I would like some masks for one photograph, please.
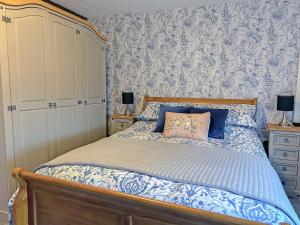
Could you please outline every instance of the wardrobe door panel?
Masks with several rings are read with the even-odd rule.
[[[76,107],[74,106],[70,106],[66,107],[63,107],[57,108],[56,113],[57,128],[57,133],[58,147],[57,145],[55,156],[57,156],[72,150],[77,147],[76,138],[76,123],[73,121],[76,121]]]
[[[78,146],[83,146],[89,144],[88,140],[88,136],[87,117],[87,108],[86,106],[82,104],[82,105],[76,107],[77,119],[76,127],[77,131],[77,139],[76,139]]]
[[[46,67],[47,61],[47,32],[44,12],[40,10],[27,8],[22,10],[7,10],[7,16],[11,18],[11,23],[7,24],[7,37],[10,79],[11,93],[11,101],[15,108],[12,113],[15,158],[16,166],[20,166],[26,169],[32,169],[36,166],[48,160],[49,141],[48,130],[48,76]]]
[[[14,137],[18,140],[15,144],[16,161],[16,165],[30,170],[34,169],[38,165],[44,162],[48,161],[48,109],[37,109],[36,110],[24,111],[19,111],[14,113],[14,124],[17,124],[19,131]]]
[[[101,124],[102,123],[101,118],[101,104],[91,104],[87,106],[87,127],[88,139],[88,143],[90,143],[98,140],[102,137],[104,137],[101,127],[102,127]]]
[[[67,20],[61,18],[57,16],[51,15],[50,29],[51,39],[50,46],[51,50],[52,68],[52,73],[55,79],[54,84],[55,95],[54,96],[57,102],[60,106],[65,105],[74,105],[76,98],[76,78],[75,67],[76,63],[75,58],[75,24]]]
[[[82,146],[88,144],[87,124],[86,121],[86,107],[84,99],[85,100],[86,99],[85,94],[86,72],[85,65],[86,67],[85,61],[86,57],[85,44],[85,38],[84,40],[85,34],[84,32],[79,26],[78,29],[81,32],[76,32],[76,46],[75,50],[76,54],[76,67],[77,81],[78,81],[76,86],[77,90],[77,105],[76,110],[77,116],[76,120],[77,122],[76,126],[77,130],[77,140],[78,146]]]
[[[106,137],[107,135],[107,128],[106,105],[106,85],[105,62],[105,57],[104,47],[101,46],[99,50],[100,51],[99,62],[100,81],[100,85],[101,89],[100,88],[101,98],[101,112],[100,116],[101,120],[101,127],[102,137]]]
[[[90,32],[86,30],[85,39],[85,51],[86,59],[85,64],[86,74],[84,84],[84,92],[86,101],[85,103],[87,107],[86,112],[86,128],[88,135],[88,142],[94,141],[106,136],[106,113],[105,102],[102,101],[105,99],[104,68],[104,61],[103,50],[100,41]]]
[[[47,74],[46,65],[47,55],[45,46],[47,41],[47,34],[44,16],[42,11],[33,9],[25,9],[23,10],[7,10],[7,16],[11,18],[12,23],[7,25],[7,34],[9,66],[12,94],[12,102],[16,104],[21,108],[40,108],[46,105],[48,93],[47,92]]]
[[[77,115],[76,111],[77,97],[77,90],[76,86],[77,84],[76,63],[77,63],[75,55],[76,37],[76,24],[55,15],[50,15],[50,31],[51,37],[50,44],[51,54],[52,70],[53,80],[54,78],[53,86],[54,106],[55,118],[52,124],[54,132],[53,136],[55,144],[51,152],[50,157],[52,158],[78,147],[78,141],[76,140],[77,124]]]
[[[87,98],[90,100],[97,98],[101,98],[100,75],[101,77],[100,70],[100,48],[99,41],[91,34],[87,33],[86,38],[86,49],[87,53],[86,55],[87,65],[86,70],[87,68]]]

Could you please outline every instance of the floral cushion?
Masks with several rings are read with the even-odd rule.
[[[210,112],[205,113],[201,114],[188,114],[180,113],[166,112],[166,117],[164,130],[163,135],[164,137],[168,138],[172,137],[177,138],[177,137],[182,138],[196,139],[199,140],[208,141],[208,134],[210,122]]]
[[[158,118],[154,132],[163,132],[164,128],[165,120],[165,116],[166,112],[183,113],[190,113],[190,107],[180,106],[172,106],[161,104]]]
[[[204,104],[178,103],[163,103],[172,106],[186,106],[200,108],[208,108],[223,109],[227,109],[229,110],[226,121],[226,125],[231,126],[236,126],[252,128],[256,128],[257,126],[256,122],[254,120],[255,115],[256,111],[256,105],[238,104],[225,105],[209,104]],[[159,113],[161,103],[155,102],[151,103],[148,103],[145,110],[137,117],[138,120],[145,121],[157,121]]]

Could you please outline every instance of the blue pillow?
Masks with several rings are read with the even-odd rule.
[[[228,111],[228,109],[217,109],[201,108],[197,108],[191,107],[190,109],[190,113],[193,114],[210,112],[211,114],[211,119],[210,123],[209,132],[208,136],[213,138],[224,139],[225,127],[225,122],[227,117]]]
[[[180,106],[173,106],[165,105],[161,104],[160,107],[158,118],[154,132],[163,132],[165,123],[165,114],[166,112],[183,113],[190,113],[190,107]]]

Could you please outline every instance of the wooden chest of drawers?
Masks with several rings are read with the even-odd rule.
[[[281,127],[278,125],[272,124],[268,124],[269,135],[269,157],[270,161],[277,172],[285,189],[287,193],[295,194],[300,195],[300,165],[299,161],[300,139],[300,128],[296,127]]]

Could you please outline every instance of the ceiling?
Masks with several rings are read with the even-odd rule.
[[[197,6],[207,4],[214,4],[223,3],[227,0],[52,0],[52,1],[65,7],[88,18],[99,16],[105,16],[117,14],[124,14],[132,12],[155,11],[155,10],[170,9],[189,7],[193,6]],[[229,1],[232,2],[232,0]],[[239,1],[235,0],[233,1]]]

